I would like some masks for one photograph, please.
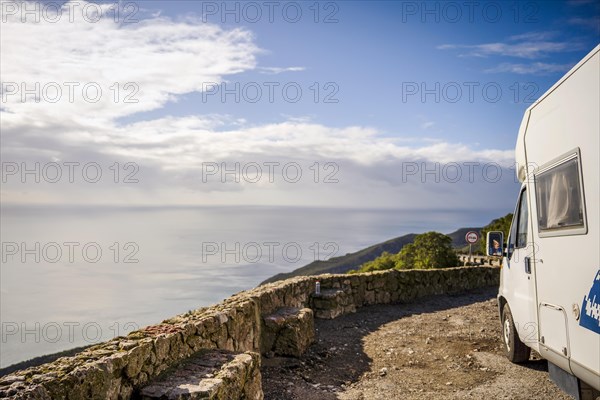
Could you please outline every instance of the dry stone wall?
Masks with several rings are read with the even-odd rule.
[[[262,337],[266,318],[284,308],[312,308],[316,317],[332,318],[366,305],[413,301],[427,295],[458,293],[485,286],[499,285],[499,269],[494,267],[459,267],[458,268],[427,270],[384,271],[351,275],[321,275],[317,277],[298,277],[265,285],[236,294],[216,305],[174,317],[161,323],[91,347],[74,356],[61,358],[53,362],[13,373],[0,378],[0,398],[21,399],[66,399],[70,400],[91,399],[107,399],[122,400],[139,398],[140,392],[166,370],[174,367],[203,350],[216,349],[237,353],[251,352],[260,353],[264,343]],[[315,296],[315,283],[318,279],[324,296]],[[259,371],[244,371],[254,376]],[[260,363],[252,363],[257,369]],[[302,315],[312,315],[305,311]]]

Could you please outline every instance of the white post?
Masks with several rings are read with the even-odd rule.
[[[471,265],[473,261],[472,258],[472,245],[470,242],[469,247],[469,262]]]

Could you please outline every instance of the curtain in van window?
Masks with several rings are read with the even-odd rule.
[[[548,207],[547,228],[553,228],[563,226],[568,221],[570,208],[572,208],[573,201],[568,181],[567,171],[556,171],[551,178],[549,202],[548,203]]]
[[[549,170],[544,172],[536,177],[536,195],[538,203],[538,210],[539,226],[542,230],[559,228],[579,225],[583,224],[581,197],[577,159],[572,159]]]

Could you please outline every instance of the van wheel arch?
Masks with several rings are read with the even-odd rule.
[[[502,337],[506,356],[512,363],[521,363],[529,360],[531,349],[522,342],[519,337],[509,305],[505,300],[501,307]]]
[[[504,296],[499,296],[498,299],[498,309],[500,320],[502,320],[502,313],[504,306],[507,302],[507,301]]]

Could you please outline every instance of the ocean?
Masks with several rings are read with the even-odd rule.
[[[3,206],[1,211],[2,261],[0,272],[0,318],[2,329],[0,364],[2,368],[34,357],[107,340],[187,311],[216,303],[237,292],[252,288],[273,275],[294,270],[315,260],[339,256],[397,236],[434,230],[447,233],[466,226],[483,226],[492,219],[504,215],[503,211],[332,209],[288,207],[206,207],[151,208]]]

